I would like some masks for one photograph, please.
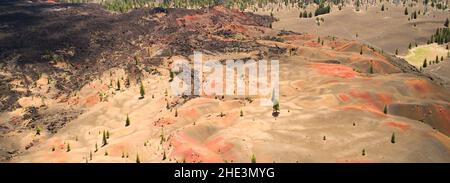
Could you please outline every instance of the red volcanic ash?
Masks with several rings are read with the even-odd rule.
[[[339,77],[344,78],[352,78],[356,76],[358,74],[350,67],[338,64],[333,64],[317,63],[310,65],[319,72],[319,73],[327,75]]]

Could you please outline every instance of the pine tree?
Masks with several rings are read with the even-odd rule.
[[[396,141],[395,140],[395,133],[393,131],[391,138],[391,142],[393,145]]]
[[[36,127],[36,135],[40,135],[41,133],[41,129],[38,127]]]
[[[396,49],[395,54],[396,55],[398,55],[398,49]]]
[[[110,135],[109,136],[109,131],[107,129],[106,134],[106,138],[109,139]]]
[[[130,125],[130,121],[129,116],[127,113],[126,124],[125,122],[125,127],[128,127]]]
[[[381,11],[384,11],[385,9],[384,4],[382,4]]]
[[[119,80],[117,80],[117,89],[118,91],[121,90],[121,85]]]
[[[106,149],[104,155],[104,156],[108,156],[108,153]]]
[[[371,63],[369,68],[369,72],[370,74],[374,74],[373,64]]]
[[[274,112],[278,112],[279,110],[279,104],[277,101],[273,106],[273,110]]]
[[[170,78],[169,82],[172,82],[174,78],[174,73],[170,71]]]
[[[325,141],[326,140],[326,136],[323,136],[323,140]]]
[[[360,51],[360,55],[364,54],[363,53],[363,47],[361,45]]]
[[[54,152],[56,150],[54,145],[53,147],[52,145],[52,147],[51,151]]]
[[[410,42],[408,48],[409,49],[411,49],[412,46]]]
[[[164,149],[163,153],[163,157],[162,160],[164,160],[168,157],[166,157],[166,153]]]
[[[364,148],[362,151],[362,156],[365,156],[366,154],[366,152]]]
[[[406,15],[408,15],[408,10],[406,6],[404,13]]]
[[[425,57],[423,64],[423,66],[421,67],[426,68],[427,66],[427,59]]]
[[[141,98],[144,98],[145,94],[145,91],[144,86],[141,80],[140,85],[140,92]]]
[[[103,131],[103,135],[102,140],[103,145],[101,146],[106,146],[108,144],[106,135],[105,131]]]
[[[70,152],[71,150],[70,145],[71,144],[67,143],[67,152]]]
[[[385,104],[383,111],[384,114],[387,114],[388,113],[388,109],[386,105]]]
[[[242,109],[240,111],[240,117],[243,117],[244,115]]]
[[[96,142],[95,144],[95,148],[94,152],[97,152],[98,150],[98,146]]]
[[[444,24],[445,27],[449,27],[449,19],[447,18]]]
[[[140,159],[138,153],[136,156],[136,163],[140,163]]]
[[[91,150],[89,153],[89,159],[92,160],[93,159],[93,155]]]
[[[256,163],[256,156],[253,154],[251,158],[251,163]]]

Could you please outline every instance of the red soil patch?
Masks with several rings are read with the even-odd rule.
[[[350,67],[338,64],[331,64],[319,63],[315,63],[311,65],[313,66],[312,67],[318,71],[319,73],[334,76],[344,78],[352,78],[356,76],[358,74]]]
[[[447,107],[441,105],[435,104],[433,104],[433,106],[436,110],[437,112],[438,110],[439,118],[441,118],[445,123],[445,121],[450,122],[450,109]],[[450,124],[450,123],[446,123],[449,124]]]
[[[226,142],[222,137],[219,137],[215,138],[206,142],[205,146],[212,151],[221,154],[226,153],[230,151],[234,146],[233,144]]]
[[[100,97],[97,95],[90,95],[92,96],[88,96],[85,101],[85,105],[89,107],[94,105],[100,102]]]
[[[410,79],[412,80],[407,80],[406,83],[408,86],[413,88],[417,91],[422,93],[423,92],[428,92],[432,91],[432,87],[430,83],[424,80],[416,79]]]
[[[393,100],[391,95],[382,93],[378,93],[377,95],[376,93],[376,98],[377,96],[378,100],[385,104],[389,104],[392,103]]]
[[[352,90],[347,94],[339,94],[338,96],[341,101],[347,101],[353,99],[351,98],[359,99],[360,103],[358,104],[351,105],[347,106],[339,107],[341,109],[352,109],[368,111],[377,114],[384,115],[383,111],[382,110],[384,105],[386,105],[392,103],[392,98],[390,95],[382,93],[373,94],[369,92],[365,91]]]
[[[393,127],[398,128],[404,131],[409,129],[410,127],[410,125],[403,122],[389,121],[388,122],[384,122],[385,125]]]
[[[337,107],[338,109],[347,110],[357,110],[366,111],[379,115],[386,115],[380,110],[382,109],[378,107],[373,104],[367,103],[363,104],[357,104],[353,105],[341,106]]]
[[[128,148],[126,145],[122,144],[113,144],[108,146],[110,147],[107,150],[109,154],[109,155],[114,156],[121,156],[124,151],[125,153]]]
[[[341,101],[346,102],[350,100],[350,97],[348,95],[344,94],[339,94],[338,96]]]
[[[199,118],[200,116],[200,115],[197,109],[195,108],[191,108],[189,109],[182,109],[178,110],[179,116],[182,116],[184,118],[192,119],[194,120]]]
[[[370,93],[366,91],[361,91],[353,90],[349,92],[349,94],[350,96],[362,99],[366,101],[372,101],[372,98]]]
[[[321,47],[321,44],[318,43],[313,41],[309,41],[307,42],[306,43],[305,41],[304,46],[318,48],[316,47]]]
[[[190,21],[195,21],[200,19],[200,15],[187,15],[181,18],[185,19],[183,20]]]
[[[186,134],[181,132],[174,135],[173,139],[172,137],[170,142],[173,146],[173,149],[170,155],[172,157],[176,156],[180,157],[181,156],[187,162],[221,162],[222,158],[218,155],[212,151],[207,148],[202,144],[196,140],[190,137]]]

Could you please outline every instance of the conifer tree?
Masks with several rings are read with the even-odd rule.
[[[101,146],[106,146],[108,144],[106,135],[105,131],[103,131],[103,135],[102,140],[103,145]]]
[[[141,80],[140,85],[140,91],[141,99],[143,99],[145,95],[145,91],[144,86]]]
[[[396,141],[395,140],[395,133],[393,131],[391,138],[391,142],[393,145]]]
[[[38,127],[36,127],[36,135],[40,135],[41,133],[41,129]]]
[[[373,64],[371,63],[369,68],[369,72],[370,74],[374,74]]]
[[[70,152],[71,150],[70,145],[71,144],[67,143],[67,152]]]
[[[256,163],[256,156],[253,154],[251,158],[251,163]]]
[[[125,127],[128,127],[130,125],[130,121],[129,116],[127,113],[126,124],[125,122]]]

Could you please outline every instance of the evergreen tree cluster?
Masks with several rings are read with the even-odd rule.
[[[330,13],[331,9],[332,8],[328,5],[325,6],[322,2],[316,10],[315,9],[314,15],[316,16],[324,14],[326,14]]]
[[[432,42],[440,44],[444,44],[450,42],[450,28],[446,27],[444,28],[438,28],[435,33],[431,37],[430,42]]]

